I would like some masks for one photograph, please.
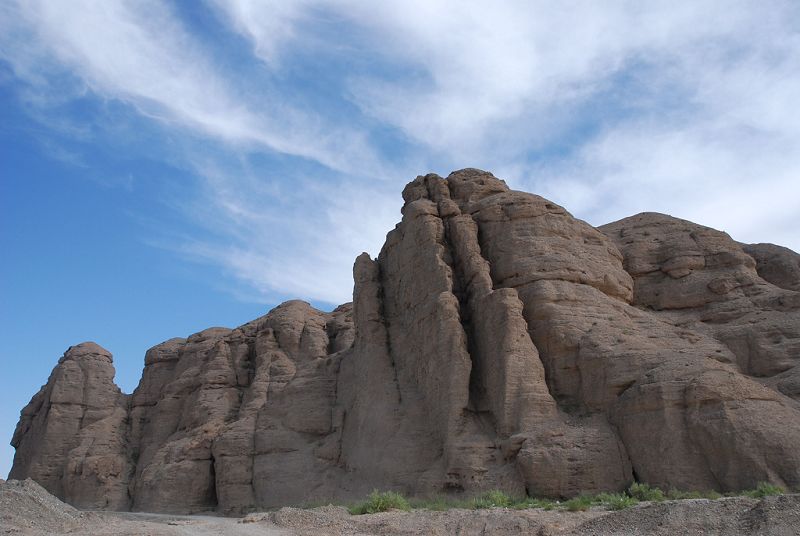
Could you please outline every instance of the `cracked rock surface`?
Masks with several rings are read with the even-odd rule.
[[[132,395],[122,394],[113,382],[112,355],[92,342],[70,348],[22,414],[12,444],[18,449],[10,478],[32,478],[58,497],[80,508],[174,512],[218,511],[230,515],[276,506],[361,497],[373,489],[396,489],[409,494],[476,493],[490,489],[555,498],[623,489],[635,480],[664,488],[738,490],[766,481],[789,488],[800,488],[800,255],[775,245],[740,245],[724,233],[665,215],[644,213],[596,229],[545,198],[512,190],[488,172],[467,168],[444,178],[432,174],[415,178],[403,191],[402,221],[389,234],[377,259],[364,253],[355,260],[353,301],[327,313],[293,300],[236,329],[212,328],[183,339],[171,339],[147,351],[142,381]]]

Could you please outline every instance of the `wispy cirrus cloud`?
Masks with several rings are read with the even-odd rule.
[[[88,90],[102,98],[121,100],[135,107],[141,114],[169,126],[208,136],[246,148],[268,150],[310,159],[334,170],[356,171],[375,165],[375,157],[363,133],[346,125],[329,125],[316,113],[298,108],[283,95],[272,94],[267,86],[254,95],[245,79],[237,80],[213,61],[206,42],[190,33],[171,8],[162,2],[148,0],[137,2],[79,0],[67,3],[34,1],[8,5],[4,30],[14,38],[3,41],[3,56],[21,78],[40,88],[53,83],[55,73],[69,73]],[[57,99],[61,84],[45,94]]]
[[[297,2],[285,21],[294,35],[269,33],[270,12],[251,0],[236,0],[227,12],[235,24],[269,63],[294,41],[318,34],[319,21],[337,20],[351,30],[348,53],[365,51],[391,69],[345,72],[349,97],[367,115],[395,128],[417,143],[433,163],[455,166],[476,165],[504,173],[516,185],[554,197],[596,224],[643,210],[663,210],[727,229],[742,240],[774,240],[800,247],[791,229],[798,227],[800,158],[800,117],[792,102],[800,87],[800,7],[790,1],[717,3],[713,2],[580,2],[565,6],[510,2],[484,6],[443,1],[370,3],[342,0]]]
[[[800,15],[796,9],[783,14],[786,18],[779,21],[776,12],[760,18],[754,15],[747,30],[732,34],[674,62],[671,73],[654,73],[647,79],[666,87],[673,87],[683,97],[669,108],[649,105],[639,113],[610,125],[578,148],[576,152],[554,165],[542,165],[531,171],[539,188],[549,195],[571,201],[571,206],[597,224],[645,210],[659,210],[726,230],[741,241],[774,241],[797,249],[800,245],[795,230],[800,222],[800,114],[792,103],[800,88],[800,41],[795,31]],[[743,44],[739,40],[746,32],[751,37]]]
[[[197,178],[190,195],[171,202],[197,230],[191,236],[164,242],[176,251],[215,264],[265,301],[294,296],[331,302],[347,301],[351,287],[350,271],[355,254],[365,249],[375,253],[398,214],[402,183],[417,174],[473,166],[491,169],[517,187],[543,193],[596,225],[646,209],[667,212],[726,230],[742,241],[773,240],[800,250],[795,230],[800,224],[800,120],[794,100],[800,92],[800,9],[795,2],[627,2],[551,4],[509,1],[490,5],[443,0],[367,2],[351,0],[256,1],[252,0],[208,1],[195,7],[215,31],[208,32],[190,20],[197,14],[163,2],[84,1],[76,3],[31,2],[6,4],[0,40],[4,59],[40,99],[64,98],[64,83],[73,93],[124,102],[160,128],[158,135],[180,149],[171,158]]]
[[[203,211],[193,213],[208,215],[209,209],[219,208],[215,217],[204,218],[201,224],[222,237],[216,240],[206,235],[201,238],[182,241],[179,249],[181,253],[217,264],[263,298],[278,301],[297,297],[334,304],[351,301],[353,287],[352,270],[355,255],[366,249],[376,253],[383,242],[387,231],[399,217],[398,203],[393,189],[386,187],[369,190],[358,183],[340,183],[335,192],[328,188],[311,184],[302,185],[305,196],[302,202],[289,202],[288,207],[265,214],[251,206],[251,201],[238,196],[221,198],[216,191],[212,197],[217,203],[203,202]]]
[[[379,244],[372,231],[358,245],[348,242],[354,218],[343,220],[336,197],[348,190],[363,197],[359,184],[382,177],[384,169],[364,130],[352,125],[330,123],[324,111],[305,108],[289,95],[276,92],[266,71],[257,82],[235,78],[239,72],[217,62],[201,37],[192,34],[173,9],[161,2],[81,2],[68,4],[36,1],[4,5],[6,38],[2,39],[2,57],[26,85],[24,97],[30,106],[30,113],[43,124],[54,121],[83,130],[86,144],[98,143],[76,118],[59,116],[55,107],[65,100],[87,97],[123,102],[159,126],[155,135],[169,139],[171,154],[164,155],[157,138],[151,153],[191,172],[199,180],[166,201],[199,229],[195,236],[169,233],[148,240],[202,260],[212,261],[256,291],[253,297],[270,301],[294,296],[332,302],[345,301],[350,291],[349,263],[361,249]],[[292,164],[266,168],[253,162],[255,156],[262,159],[300,158]],[[71,154],[44,140],[52,154]],[[377,214],[372,210],[354,221],[360,225]],[[309,167],[315,170],[313,180],[306,179]],[[386,199],[371,199],[373,209]],[[318,229],[328,229],[326,238]]]

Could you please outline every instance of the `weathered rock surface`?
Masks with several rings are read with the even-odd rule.
[[[790,249],[772,244],[761,244],[742,245],[744,251],[756,261],[756,269],[760,277],[778,287],[790,290],[800,291],[800,254],[796,253]]]
[[[561,496],[625,489],[635,479],[665,488],[735,490],[766,481],[792,488],[800,487],[800,273],[795,252],[769,245],[742,246],[723,233],[661,214],[642,214],[595,229],[545,198],[511,190],[489,173],[467,168],[444,179],[433,174],[416,178],[403,191],[402,221],[392,230],[376,260],[363,253],[355,262],[353,302],[326,314],[298,301],[284,303],[263,317],[233,330],[216,327],[148,350],[142,380],[133,395],[122,395],[114,384],[110,353],[89,342],[70,349],[23,413],[12,443],[17,449],[12,478],[33,478],[59,497],[79,507],[184,512],[216,509],[227,514],[318,500],[352,498],[376,488],[394,488],[411,494],[472,493],[497,487],[516,494]]]
[[[113,382],[114,375],[111,354],[94,343],[88,342],[69,348],[53,371],[47,383],[24,409],[11,443],[17,450],[9,478],[17,479],[31,478],[60,498],[78,507],[118,509],[128,507],[127,489],[129,473],[126,436],[127,398]]]

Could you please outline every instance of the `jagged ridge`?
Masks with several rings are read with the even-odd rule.
[[[172,339],[148,351],[141,383],[132,396],[123,395],[114,384],[110,353],[89,342],[69,349],[46,384],[24,410],[12,443],[18,449],[11,478],[32,477],[53,493],[79,507],[181,512],[214,509],[227,513],[319,499],[347,499],[375,488],[395,488],[414,494],[475,492],[491,488],[535,495],[564,496],[623,488],[635,479],[666,488],[732,490],[768,481],[789,487],[800,487],[800,367],[800,255],[772,245],[742,246],[723,233],[665,215],[642,214],[596,229],[536,195],[513,191],[489,173],[466,168],[443,179],[435,175],[420,176],[403,189],[403,217],[375,260],[363,253],[354,264],[354,301],[326,314],[294,300],[235,330],[213,328],[184,339]]]

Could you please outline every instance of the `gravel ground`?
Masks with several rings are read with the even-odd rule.
[[[271,536],[289,535],[293,533],[267,523],[257,524],[242,523],[240,519],[208,516],[183,516],[137,513],[81,512],[57,499],[32,480],[4,482],[0,479],[0,535],[48,536],[61,535],[112,536],[181,536],[190,535]]]
[[[643,503],[623,511],[611,512],[597,507],[583,512],[496,509],[482,510],[454,509],[442,512],[419,510],[408,513],[398,511],[352,517],[343,507],[329,506],[312,509],[282,508],[276,512],[252,514],[242,519],[195,515],[189,516],[136,513],[101,512],[81,512],[56,499],[32,480],[0,482],[0,534],[27,535],[143,536],[224,535],[236,536],[329,535],[506,535],[531,534],[539,536],[616,535],[744,535],[795,536],[800,534],[800,495],[784,495],[762,499],[730,498],[715,500],[692,500]]]
[[[394,512],[361,516],[350,516],[344,508],[330,507],[307,510],[284,508],[273,514],[260,514],[261,518],[279,527],[288,529],[299,535],[416,535],[420,534],[441,535],[499,535],[534,534],[538,536],[567,536],[590,535],[596,536],[659,535],[745,535],[800,536],[800,495],[785,495],[760,499],[738,497],[715,500],[688,500],[657,503],[643,503],[622,511],[612,512],[598,508],[583,512],[496,509],[475,511],[454,509],[444,512],[416,511],[412,513]]]
[[[261,516],[268,519],[276,526],[288,529],[300,536],[323,535],[441,535],[480,535],[533,534],[540,536],[562,534],[588,520],[607,515],[608,511],[598,510],[571,513],[558,511],[493,509],[479,510],[452,509],[440,512],[417,510],[410,513],[396,511],[369,515],[351,516],[345,508],[329,506],[310,510],[283,508],[275,513]]]
[[[613,535],[623,536],[630,535],[748,535],[793,536],[800,535],[800,495],[795,494],[755,499],[741,497],[712,500],[685,500],[641,505],[587,522],[572,534]]]

